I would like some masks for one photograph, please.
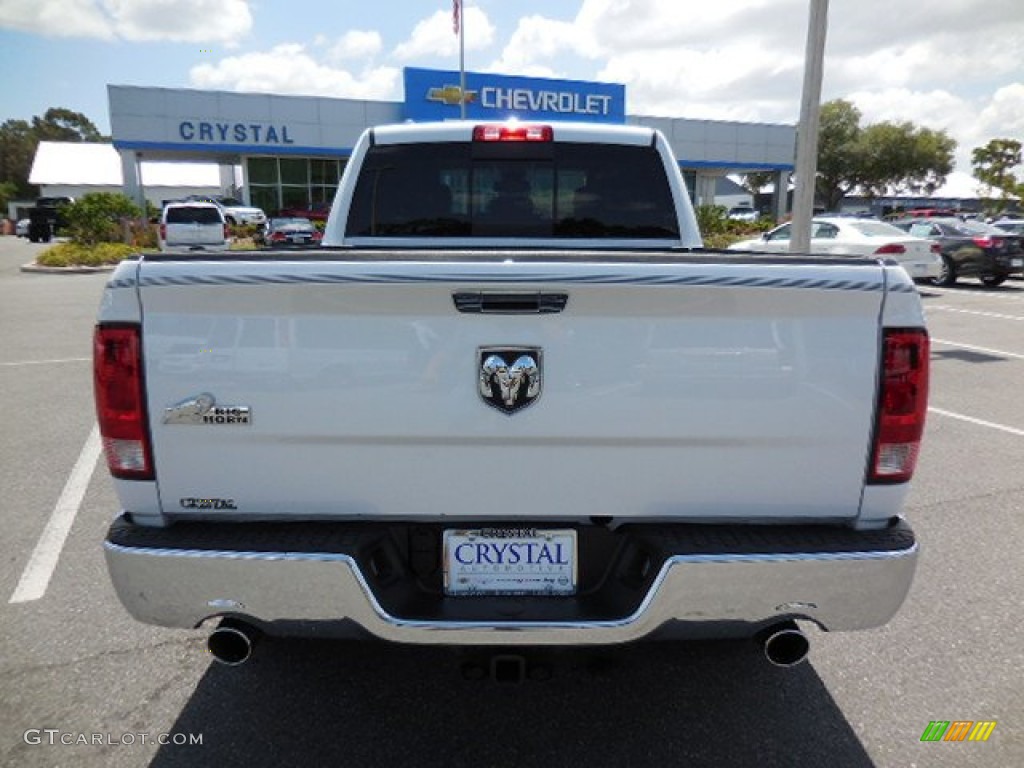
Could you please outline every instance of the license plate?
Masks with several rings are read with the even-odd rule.
[[[1011,260],[1011,267],[1024,267],[1024,259],[1016,258]]]
[[[293,235],[288,237],[291,243],[297,244],[301,244],[306,241],[306,237],[301,235]]]
[[[444,581],[446,595],[570,595],[575,593],[577,582],[577,539],[575,530],[552,530],[491,528],[467,530],[446,530],[443,537]]]

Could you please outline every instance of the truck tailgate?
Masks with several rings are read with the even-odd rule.
[[[359,518],[571,519],[598,516],[692,520],[850,519],[858,514],[871,435],[878,370],[879,320],[885,295],[884,269],[871,262],[770,262],[714,258],[662,263],[449,261],[142,261],[138,277],[143,316],[146,387],[161,502],[166,515],[255,518]],[[537,364],[536,398],[511,413],[487,401],[481,370],[490,350],[511,367],[520,351]]]

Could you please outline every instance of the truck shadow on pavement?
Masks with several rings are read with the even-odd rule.
[[[475,766],[715,766],[873,765],[870,759],[810,662],[788,670],[772,667],[753,643],[649,643],[620,648],[509,651],[525,658],[527,675],[519,681],[520,660],[511,654],[498,659],[496,669],[502,682],[491,675],[495,649],[422,648],[364,643],[267,639],[245,666],[231,668],[212,663],[171,731],[204,735],[202,746],[163,746],[150,764],[156,768],[200,765]]]

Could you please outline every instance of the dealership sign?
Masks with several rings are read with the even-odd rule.
[[[178,123],[178,133],[181,139],[188,142],[223,144],[288,145],[295,143],[289,134],[289,125],[281,125],[241,122],[197,121],[184,120]]]
[[[504,76],[472,72],[465,72],[465,90],[461,85],[460,72],[406,68],[404,72],[405,98],[405,118],[413,120],[434,120],[459,119],[461,112],[460,103],[465,100],[467,117],[471,119],[505,119],[510,118],[625,123],[625,86],[617,84]]]

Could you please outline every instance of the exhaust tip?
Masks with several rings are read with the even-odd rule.
[[[230,666],[239,666],[250,659],[255,641],[255,631],[251,628],[241,624],[231,623],[224,621],[211,633],[207,644],[208,650],[217,662]]]
[[[790,622],[769,630],[763,642],[764,653],[769,662],[776,666],[786,668],[794,666],[805,661],[810,649],[808,638],[794,623]]]

